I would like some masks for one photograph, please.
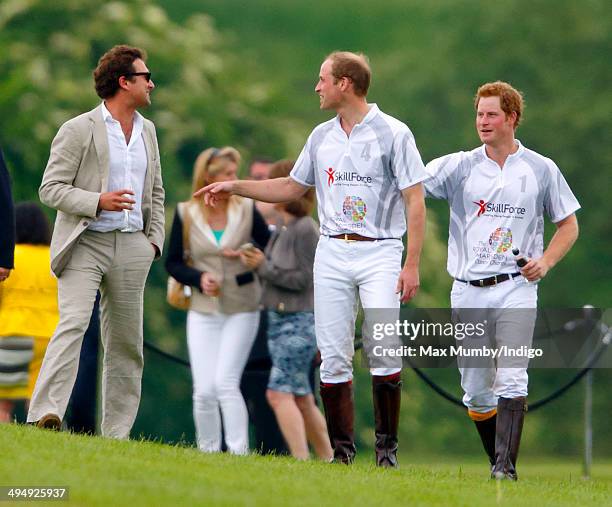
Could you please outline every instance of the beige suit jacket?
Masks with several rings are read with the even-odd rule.
[[[57,214],[51,244],[51,269],[58,278],[69,260],[72,250],[81,234],[86,230],[90,222],[97,219],[100,194],[107,192],[109,172],[109,151],[107,133],[100,105],[92,110],[68,121],[61,126],[52,143],[50,157],[45,170],[39,192],[41,203],[57,210]],[[143,137],[147,155],[147,167],[142,202],[142,210],[145,234],[151,243],[157,247],[157,259],[161,254],[165,235],[164,220],[164,194],[158,145],[154,125],[150,120],[144,119]]]

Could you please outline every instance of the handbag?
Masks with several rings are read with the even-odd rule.
[[[184,285],[171,276],[168,276],[166,300],[174,308],[182,310],[189,310],[191,303],[191,287]],[[183,257],[184,263],[188,266],[192,265],[190,248],[189,231],[190,233],[191,217],[188,209],[186,206],[183,218],[182,231]]]

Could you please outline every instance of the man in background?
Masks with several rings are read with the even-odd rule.
[[[5,163],[1,148],[0,149],[0,283],[10,276],[10,272],[14,267],[15,231],[15,222],[14,209],[11,190],[10,178],[7,167]]]
[[[249,172],[248,179],[250,180],[259,181],[264,180],[269,178],[270,169],[272,165],[273,161],[267,158],[254,158],[249,167]],[[272,231],[276,220],[276,213],[274,207],[274,203],[270,203],[262,201],[256,201],[256,205],[257,209],[263,217]]]
[[[250,421],[254,429],[254,447],[256,451],[265,454],[287,454],[288,451],[275,416],[266,398],[266,391],[272,364],[267,344],[268,315],[266,310],[261,310],[258,330],[241,382],[241,390],[246,401]],[[249,166],[249,173],[247,179],[257,181],[268,179],[272,162],[270,158],[258,157],[252,160]],[[275,228],[276,214],[273,203],[256,201],[255,205],[267,224],[271,231]]]
[[[273,163],[271,159],[263,157],[255,157],[251,162],[249,166],[249,175],[248,179],[258,181],[268,179],[271,167]]]

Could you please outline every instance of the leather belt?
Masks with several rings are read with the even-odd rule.
[[[463,283],[468,283],[473,286],[478,287],[486,287],[493,286],[508,280],[521,276],[520,272],[509,274],[501,274],[495,275],[490,277],[477,280],[466,281],[458,278],[456,280]]]
[[[345,233],[343,234],[333,235],[327,237],[334,239],[340,239],[348,242],[355,241],[376,241],[390,239],[397,239],[395,238],[374,238],[362,236],[358,234],[354,233]]]

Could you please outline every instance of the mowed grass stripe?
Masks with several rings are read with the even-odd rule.
[[[411,464],[407,453],[400,457],[402,464],[401,470],[380,470],[369,463],[371,456],[361,456],[361,460],[351,467],[314,462],[298,462],[286,457],[205,455],[194,449],[143,441],[119,441],[44,431],[17,425],[0,425],[0,486],[70,486],[70,505],[96,506],[185,505],[341,506],[396,505],[427,506],[539,506],[612,506],[612,464],[596,464],[592,481],[581,480],[579,464],[550,461],[540,464],[521,462],[519,470],[521,478],[518,483],[496,483],[487,479],[486,465],[482,462],[439,462]]]

